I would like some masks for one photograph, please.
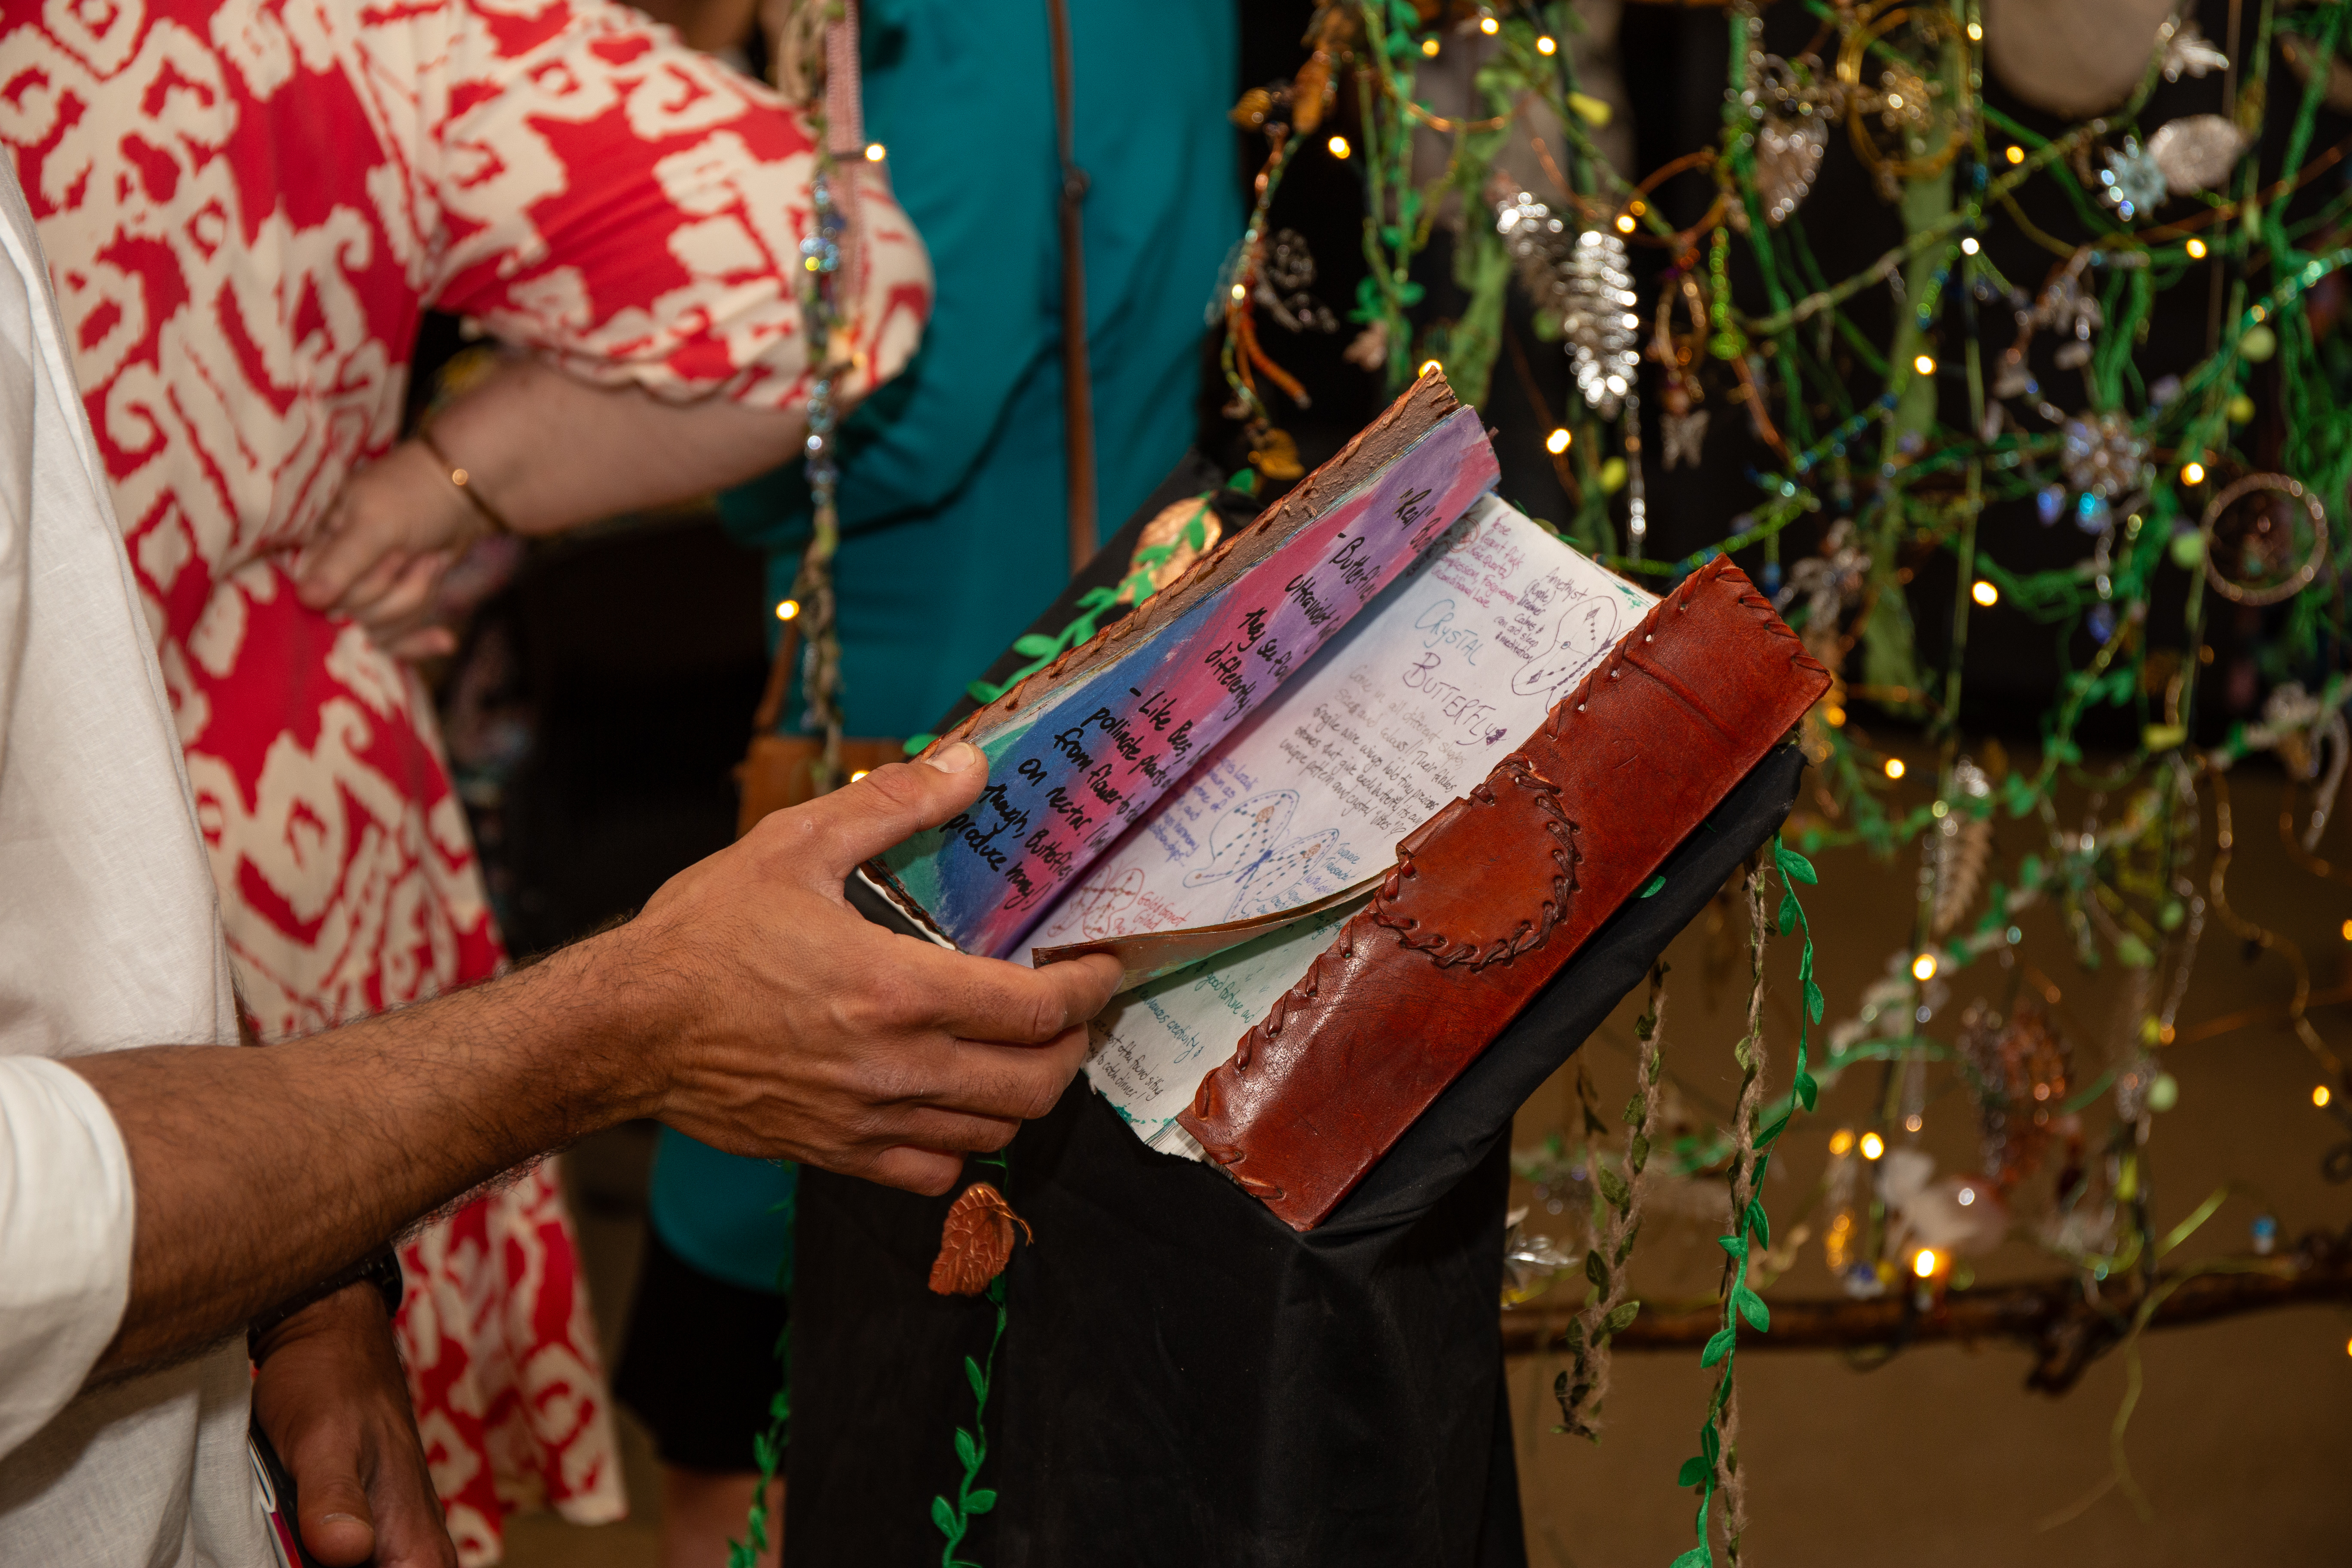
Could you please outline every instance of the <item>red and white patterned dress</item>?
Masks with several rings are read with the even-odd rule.
[[[423,687],[352,625],[299,605],[284,553],[312,537],[345,477],[394,443],[420,311],[450,310],[583,377],[680,401],[716,394],[773,408],[803,400],[807,378],[794,285],[814,161],[808,128],[779,100],[603,0],[5,0],[0,25],[0,128],[34,213],[173,701],[244,997],[267,1037],[313,1031],[488,976],[503,957]],[[544,1501],[584,1522],[623,1512],[609,1404],[567,1218],[545,1167],[431,1228],[404,1252],[411,1295],[398,1328],[434,1474],[466,1563],[497,1561],[504,1511]],[[852,342],[858,391],[887,378],[911,352],[929,307],[929,263],[878,179],[862,166],[864,251]]]

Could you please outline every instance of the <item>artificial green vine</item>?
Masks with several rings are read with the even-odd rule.
[[[1759,864],[1748,877],[1751,936],[1751,993],[1748,1032],[1735,1051],[1744,1075],[1733,1127],[1735,1148],[1727,1181],[1731,1194],[1734,1232],[1717,1238],[1727,1256],[1721,1295],[1722,1326],[1703,1349],[1701,1366],[1721,1368],[1699,1433],[1700,1453],[1683,1463],[1677,1484],[1701,1489],[1696,1519],[1696,1544],[1675,1559],[1672,1568],[1710,1568],[1714,1561],[1707,1520],[1719,1490],[1730,1500],[1726,1542],[1736,1564],[1744,1515],[1738,1464],[1734,1371],[1740,1322],[1759,1332],[1769,1331],[1769,1309],[1747,1280],[1751,1248],[1769,1248],[1769,1225],[1759,1194],[1773,1145],[1792,1121],[1798,1106],[1812,1110],[1819,1089],[1806,1064],[1809,1026],[1823,1018],[1824,996],[1813,978],[1814,950],[1810,926],[1795,891],[1795,883],[1816,884],[1817,873],[1806,858],[1774,837],[1773,863],[1785,889],[1776,924],[1781,935],[1801,928],[1804,943],[1799,969],[1803,999],[1791,1104],[1762,1132],[1755,1131],[1765,1072],[1762,1024],[1765,868]]]
[[[770,1495],[787,1452],[791,1408],[791,1325],[788,1320],[780,1331],[774,1351],[779,1371],[778,1387],[770,1403],[768,1428],[755,1436],[753,1446],[757,1479],[748,1512],[744,1540],[729,1542],[728,1568],[753,1568],[771,1544]],[[790,1239],[778,1266],[778,1291],[789,1295],[794,1261]],[[786,1215],[788,1234],[797,1190],[769,1211]]]
[[[957,1427],[953,1444],[962,1469],[954,1500],[936,1494],[931,1506],[931,1520],[945,1538],[940,1568],[981,1568],[977,1563],[958,1554],[976,1518],[993,1510],[998,1493],[977,1484],[988,1453],[984,1416],[992,1384],[993,1363],[1007,1324],[1006,1273],[1001,1271],[988,1285],[984,1293],[993,1308],[994,1322],[985,1360],[963,1357],[963,1372],[975,1399],[971,1428]],[[976,1163],[995,1166],[1002,1177],[1009,1173],[1009,1152],[992,1155],[974,1155]]]
[[[1206,521],[1213,503],[1213,493],[1205,491],[1196,498],[1201,505],[1177,539],[1137,551],[1129,574],[1115,586],[1098,586],[1087,590],[1076,601],[1078,615],[1055,636],[1027,634],[1015,640],[1013,650],[1031,660],[998,684],[976,679],[966,688],[972,700],[990,703],[1071,649],[1093,638],[1103,617],[1129,600],[1139,608],[1156,593],[1152,574],[1182,546],[1199,553],[1207,547]]]
[[[754,1437],[754,1455],[758,1477],[746,1521],[745,1539],[729,1542],[728,1568],[754,1568],[771,1543],[769,1498],[787,1449],[790,1413],[790,1322],[780,1332],[774,1350],[780,1371],[779,1385],[770,1404],[770,1426]]]

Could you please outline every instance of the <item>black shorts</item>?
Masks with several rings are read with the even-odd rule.
[[[755,1472],[754,1437],[770,1427],[772,1403],[782,1380],[775,1347],[789,1320],[789,1297],[753,1290],[705,1274],[670,1250],[649,1225],[635,1293],[614,1383],[615,1396],[647,1426],[663,1462],[695,1471],[718,1474]]]

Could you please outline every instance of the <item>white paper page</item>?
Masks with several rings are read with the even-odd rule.
[[[1655,603],[1655,598],[1592,563],[1496,497],[1484,497],[1333,644],[1198,768],[1193,778],[1091,868],[1029,937],[1033,948],[1236,920],[1303,905],[1387,868],[1400,838],[1477,784]],[[1166,978],[1127,997],[1096,1022],[1091,1078],[1148,1142],[1184,1137],[1172,1121],[1213,1068],[1328,942],[1350,907]]]

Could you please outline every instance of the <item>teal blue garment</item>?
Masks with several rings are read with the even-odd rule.
[[[790,1163],[748,1159],[722,1152],[664,1127],[656,1145],[649,1200],[650,1222],[670,1250],[704,1273],[747,1289],[771,1293],[790,1290],[791,1243],[798,1166]]]
[[[839,500],[845,534],[835,563],[847,731],[854,735],[904,737],[929,729],[1067,579],[1057,205],[1060,186],[1045,5],[975,5],[946,0],[866,0],[861,8],[866,134],[885,145],[894,190],[929,247],[937,278],[934,314],[910,366],[844,424]],[[1220,266],[1243,223],[1227,110],[1237,88],[1237,19],[1232,0],[1071,0],[1077,161],[1088,175],[1084,245],[1100,522],[1107,532],[1119,527],[1184,455],[1194,434],[1201,344]],[[654,1178],[653,1221],[671,1248],[706,1272],[741,1283],[776,1271],[776,1254],[730,1254],[781,1185],[774,1166],[717,1154],[665,1131]],[[797,465],[722,497],[721,511],[738,538],[769,552],[771,602],[787,596],[808,528],[809,495]]]

